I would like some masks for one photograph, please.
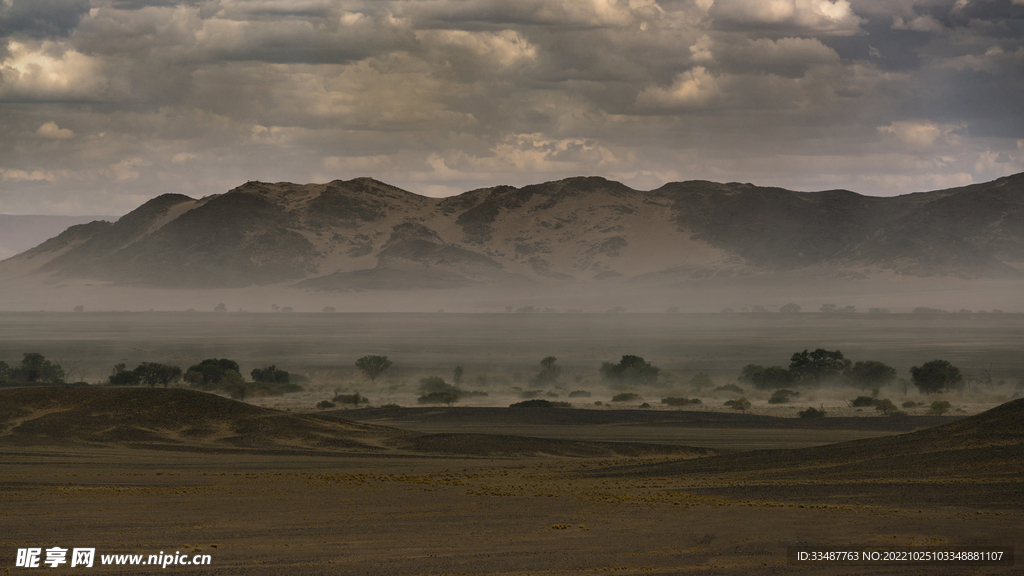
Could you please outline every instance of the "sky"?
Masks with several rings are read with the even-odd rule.
[[[1024,0],[169,0],[0,0],[0,214],[121,215],[163,192],[197,197],[222,193],[251,180],[308,183],[369,176],[416,193],[437,197],[503,184],[519,186],[579,175],[602,176],[645,191],[672,181],[746,182],[806,191],[841,189],[884,196],[961,186],[1024,171]]]

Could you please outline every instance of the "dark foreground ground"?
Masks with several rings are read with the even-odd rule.
[[[186,574],[951,574],[1020,574],[1020,565],[986,567],[936,564],[856,565],[840,562],[797,565],[787,561],[787,546],[889,547],[1016,546],[1024,541],[1024,400],[938,427],[894,436],[803,449],[716,453],[689,449],[624,447],[501,436],[415,433],[256,409],[190,392],[143,391],[33,393],[0,391],[0,397],[0,569],[23,570],[14,566],[18,547],[95,547],[98,554],[210,554],[210,567],[168,566],[165,571]],[[192,419],[165,418],[151,425],[146,407],[186,401],[192,408]],[[57,569],[62,573],[158,573],[160,566],[98,566]]]

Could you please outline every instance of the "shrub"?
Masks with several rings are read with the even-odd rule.
[[[583,397],[588,398],[592,396],[592,392],[585,390],[577,390],[569,393],[568,396],[570,398],[578,398]]]
[[[651,406],[649,403],[645,402],[638,407],[640,408],[650,408]]]
[[[875,409],[882,412],[883,414],[888,415],[892,414],[897,412],[896,406],[888,399],[876,400]]]
[[[931,404],[927,415],[941,416],[947,412],[951,409],[951,404],[947,401],[936,401]]]
[[[726,392],[739,394],[743,394],[745,391],[737,385],[733,384],[730,384],[722,386],[717,387],[712,391],[717,392]]]
[[[418,404],[446,404],[449,406],[458,401],[459,397],[457,395],[447,392],[432,392],[418,398]]]
[[[638,400],[642,399],[640,395],[635,393],[627,392],[623,392],[612,397],[611,401],[616,402],[626,402]]]
[[[398,404],[394,403],[390,403],[380,406],[380,408],[387,409],[393,409],[400,408],[402,407]]]
[[[610,362],[604,362],[599,370],[603,381],[614,386],[622,386],[634,384],[645,384],[649,385],[655,383],[660,369],[652,365],[641,357],[632,355],[624,355],[617,365]]]
[[[808,409],[803,411],[798,412],[799,418],[820,418],[825,416],[826,412],[822,409],[815,409],[812,407],[808,407]]]
[[[572,406],[569,402],[554,402],[542,399],[535,399],[529,400],[512,404],[508,407],[513,408],[567,408]]]
[[[877,399],[867,396],[859,396],[851,402],[853,407],[872,407],[877,405]]]
[[[318,403],[317,403],[316,407],[320,409],[327,409],[336,407],[335,403],[325,400]]]
[[[713,386],[714,384],[712,380],[708,374],[701,372],[696,374],[692,377],[690,381],[690,385],[698,389],[698,390],[704,388]]]
[[[339,394],[334,397],[332,401],[345,404],[351,404],[357,407],[361,403],[369,403],[369,401],[366,397],[359,395],[361,394],[357,392],[352,394]]]
[[[768,401],[771,404],[778,404],[791,402],[791,398],[801,395],[797,392],[786,389],[779,389],[774,392]]]
[[[728,402],[725,404],[731,406],[731,408],[736,410],[740,410],[744,412],[751,407],[751,403],[745,397],[741,397],[741,398]]]
[[[684,406],[692,404],[700,404],[702,403],[700,399],[696,398],[691,399],[687,398],[682,398],[669,397],[661,399],[661,403],[671,406]]]
[[[918,404],[912,401],[906,401],[901,404],[902,409],[903,408],[912,408],[917,406]]]

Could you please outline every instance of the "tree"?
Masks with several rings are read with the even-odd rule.
[[[24,353],[22,363],[20,368],[12,371],[11,375],[15,380],[32,383],[49,383],[60,384],[64,382],[65,373],[59,363],[54,363],[46,359],[41,353],[32,353]]]
[[[751,403],[744,397],[742,397],[734,401],[733,400],[731,405],[732,409],[739,410],[745,413],[745,411],[751,407]]]
[[[107,378],[110,385],[121,386],[130,386],[137,385],[141,382],[138,374],[131,370],[127,370],[125,363],[118,363],[113,367],[111,375]]]
[[[147,384],[154,388],[158,384],[162,384],[165,389],[170,383],[178,381],[182,375],[181,367],[167,365],[158,363],[144,362],[135,368],[134,372],[138,377],[141,383]]]
[[[805,351],[792,354],[789,371],[797,382],[819,384],[825,381],[839,377],[850,365],[850,361],[845,359],[839,350],[829,351],[822,349],[817,349],[812,352]]]
[[[233,399],[244,400],[248,390],[248,386],[241,374],[236,370],[227,370],[222,373],[219,384],[228,392]]]
[[[882,399],[877,401],[875,405],[875,409],[882,412],[883,414],[888,415],[895,413],[897,409],[893,402],[888,399]]]
[[[227,310],[226,304],[222,303],[220,303],[215,306],[214,311],[219,313],[226,312]]]
[[[918,388],[922,394],[930,394],[949,389],[957,389],[962,386],[963,378],[959,369],[947,361],[938,359],[926,363],[919,367],[913,366],[910,370],[913,382]]]
[[[460,365],[454,368],[453,373],[453,382],[457,385],[461,384],[463,379],[464,372],[464,368]]]
[[[205,359],[198,364],[188,368],[185,374],[196,372],[202,375],[202,379],[201,383],[197,384],[195,374],[185,379],[194,386],[210,388],[223,387],[227,385],[223,380],[225,372],[232,371],[240,374],[240,369],[238,363],[229,359],[222,358],[220,359]]]
[[[258,368],[251,371],[251,377],[253,382],[266,382],[282,384],[289,384],[289,373],[286,371],[278,370],[275,365],[271,365],[264,368]]]
[[[79,313],[84,312],[84,306],[82,305],[76,305],[74,308],[74,312]]]
[[[12,374],[12,370],[10,366],[4,361],[0,361],[0,382],[8,380]]]
[[[640,384],[655,384],[660,369],[652,365],[641,357],[633,355],[624,355],[618,364],[607,362],[602,363],[600,370],[602,380],[612,385],[626,386]]]
[[[537,385],[545,385],[554,384],[562,374],[562,368],[556,365],[557,358],[553,356],[548,356],[541,360],[541,369],[534,380]]]
[[[864,390],[870,387],[883,386],[897,379],[897,371],[892,367],[877,361],[869,360],[856,362],[849,371],[853,383]]]
[[[928,412],[928,415],[940,416],[943,415],[951,409],[951,404],[947,401],[936,401],[932,403]]]
[[[699,372],[692,377],[690,381],[690,385],[695,388],[700,389],[713,386],[715,384],[707,373]]]
[[[387,356],[375,355],[367,355],[358,359],[355,364],[372,382],[386,371],[393,363],[388,360]]]
[[[834,313],[838,307],[834,304],[823,304],[820,309],[820,312],[827,313]]]
[[[794,303],[788,303],[779,308],[780,313],[799,313],[802,307]]]

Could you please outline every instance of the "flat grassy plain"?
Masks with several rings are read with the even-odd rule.
[[[790,564],[786,547],[1015,546],[1019,555],[1024,537],[1024,407],[1019,400],[980,417],[934,421],[910,419],[925,429],[877,416],[814,425],[795,419],[596,408],[541,413],[504,408],[373,409],[311,415],[266,410],[188,391],[85,389],[49,392],[0,389],[0,567],[11,569],[18,547],[97,547],[97,554],[211,554],[209,567],[173,566],[165,570],[186,574],[922,574],[1020,574],[1017,566]],[[234,357],[247,370],[269,364],[307,374],[326,390],[354,379],[353,359],[365,354],[386,354],[397,363],[384,386],[412,386],[418,377],[464,365],[468,374],[533,374],[541,357],[555,354],[571,378],[595,376],[600,362],[635,353],[674,373],[707,372],[720,383],[730,382],[745,363],[786,364],[792,352],[809,348],[841,349],[848,358],[882,360],[900,371],[939,356],[969,371],[985,367],[1006,380],[1024,372],[1024,317],[1017,315],[606,315],[34,313],[0,315],[0,359],[17,362],[22,352],[36,351],[102,378],[116,362],[162,361],[182,364],[208,357]],[[58,572],[145,574],[165,571],[156,566],[59,568]],[[712,437],[722,442],[708,451],[685,448],[682,444]],[[674,430],[686,432],[645,447],[641,443]],[[788,440],[763,450],[768,435]],[[111,395],[101,402],[84,401],[94,392]],[[541,427],[547,439],[524,438]],[[977,405],[998,403],[986,396]]]

